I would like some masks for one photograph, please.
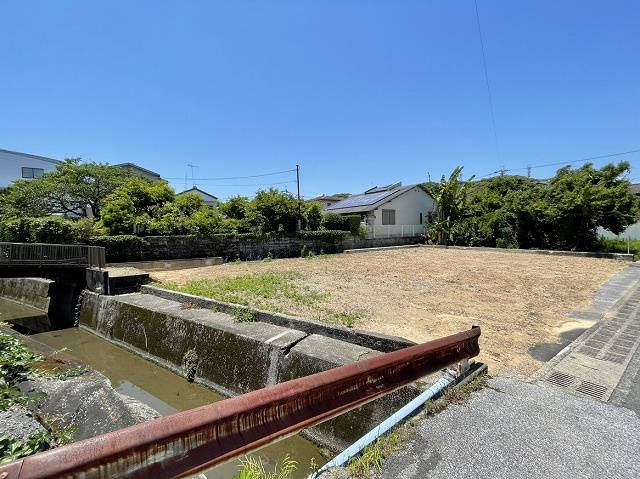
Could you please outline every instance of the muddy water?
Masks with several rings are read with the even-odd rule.
[[[56,349],[67,348],[68,352],[82,362],[108,377],[115,389],[152,407],[164,415],[186,410],[221,400],[222,396],[203,386],[187,382],[184,378],[82,329],[69,329],[36,334],[31,337]],[[265,465],[269,466],[282,459],[286,453],[300,464],[295,478],[306,478],[312,458],[318,466],[325,462],[316,446],[299,436],[294,436],[262,449],[253,455],[261,457]],[[238,472],[238,459],[204,472],[208,479],[232,478]]]

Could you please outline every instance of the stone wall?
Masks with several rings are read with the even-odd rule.
[[[180,303],[148,294],[137,293],[120,296],[106,296],[85,291],[80,317],[80,325],[187,378],[204,384],[227,396],[241,394],[289,380],[380,355],[379,351],[319,335],[258,321],[239,322],[230,315],[208,309],[186,308]],[[414,386],[408,386],[395,392],[308,430],[304,433],[316,442],[336,450],[346,447],[417,395],[420,391]]]
[[[106,253],[108,263],[213,257],[219,256],[228,261],[237,259],[246,260],[260,259],[270,255],[275,258],[299,257],[304,247],[317,253],[340,253],[347,249],[351,249],[416,244],[425,241],[422,237],[387,238],[367,239],[348,237],[341,241],[334,242],[310,240],[293,237],[282,237],[264,240],[259,240],[247,238],[220,238],[206,239],[193,236],[150,236],[144,238],[144,244],[124,248],[116,249],[107,248]]]

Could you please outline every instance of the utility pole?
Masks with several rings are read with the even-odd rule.
[[[532,167],[531,165],[527,165],[527,177],[530,178],[531,178],[531,173]]]
[[[298,211],[298,218],[296,226],[297,231],[301,231],[301,211],[300,190],[300,179],[299,172],[300,168],[298,164],[296,164],[296,177],[297,189]]]
[[[504,166],[505,165],[502,165],[499,171],[500,172],[500,176],[504,176],[506,169]]]

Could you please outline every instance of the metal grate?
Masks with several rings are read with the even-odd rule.
[[[607,391],[607,387],[602,385],[587,381],[582,381],[580,385],[576,388],[576,392],[586,395],[599,400],[602,400]]]
[[[556,371],[555,371],[545,380],[548,382],[557,386],[567,388],[576,380],[575,376],[570,375]]]

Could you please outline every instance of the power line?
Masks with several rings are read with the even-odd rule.
[[[296,183],[298,182],[296,180],[287,181],[270,183],[266,183],[244,184],[219,184],[211,185],[211,187],[219,188],[222,187],[242,187],[265,186],[271,186]],[[196,181],[200,180],[196,178]]]
[[[525,170],[529,172],[533,169],[555,166],[567,165],[586,162],[595,160],[615,157],[627,155],[635,153],[640,153],[640,149],[636,149],[627,151],[608,154],[590,157],[572,161],[558,162],[543,164],[539,165],[515,168],[507,169],[502,168],[487,174],[479,177],[479,178],[483,178],[500,173],[503,174],[506,172],[521,171]]]
[[[261,177],[272,176],[286,173],[295,172],[296,170],[295,168],[293,169],[280,171],[261,174],[241,176],[227,177],[221,177],[199,178],[195,178],[196,181],[208,181],[229,180],[244,179]],[[170,177],[166,177],[163,179],[174,180],[181,180],[184,178]]]
[[[499,144],[495,116],[494,107],[488,72],[485,48],[481,25],[477,0],[474,0],[476,17],[482,54],[483,68],[488,96],[490,109],[490,114],[491,118],[496,151],[499,160],[501,158],[501,154]]]

